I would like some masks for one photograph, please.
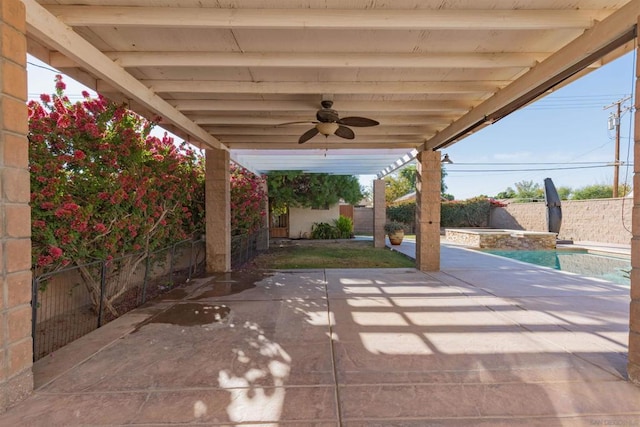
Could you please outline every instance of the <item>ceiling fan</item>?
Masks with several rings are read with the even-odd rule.
[[[317,121],[300,121],[283,123],[276,126],[280,126],[301,123],[308,123],[315,124],[315,126],[300,136],[298,143],[301,144],[306,142],[315,136],[319,133],[326,136],[333,135],[346,139],[354,139],[355,135],[353,131],[346,126],[359,127],[367,127],[380,125],[378,121],[362,117],[347,117],[340,119],[337,111],[332,109],[333,101],[327,100],[323,100],[321,103],[322,108],[317,111],[316,116]]]

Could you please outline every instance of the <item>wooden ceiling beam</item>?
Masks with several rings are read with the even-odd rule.
[[[299,149],[344,149],[348,148],[353,149],[386,149],[390,147],[410,150],[420,146],[421,142],[413,142],[397,141],[392,143],[349,140],[341,140],[337,137],[328,139],[317,137],[303,144],[297,144],[297,141],[291,142],[263,142],[259,143],[245,142],[228,143],[230,150],[241,149],[276,150]]]
[[[140,82],[156,93],[186,93],[249,94],[321,94],[325,93],[340,94],[427,94],[468,93],[472,94],[485,93],[494,93],[511,82],[504,80],[480,81],[422,81],[412,82],[404,81],[396,82],[392,81],[388,82],[319,82],[315,81],[299,82],[261,82],[239,81],[177,80],[140,80]],[[98,81],[98,91],[111,91],[111,83]]]
[[[551,53],[474,53],[434,53],[430,52],[410,53],[254,53],[228,52],[153,52],[103,52],[111,59],[123,68],[140,67],[248,67],[252,68],[265,67],[294,68],[461,68],[477,69],[507,67],[531,67]],[[64,55],[53,53],[51,57],[51,65],[58,68],[73,67],[75,63]]]
[[[252,100],[184,100],[170,101],[174,107],[181,111],[198,112],[223,112],[227,111],[250,112],[268,111],[283,112],[303,111],[313,113],[320,108],[320,97],[317,102],[307,101]],[[474,105],[470,102],[458,101],[336,101],[333,108],[338,109],[342,117],[352,114],[348,112],[447,112],[453,114],[464,113]]]
[[[60,21],[34,0],[23,0],[26,11],[27,32],[31,38],[53,50],[61,52],[69,57],[96,76],[102,79],[127,96],[134,99],[144,107],[156,113],[195,139],[212,148],[221,149],[227,149],[220,142],[193,122],[122,68],[105,56],[100,51],[71,29]]]
[[[582,29],[591,27],[594,21],[603,19],[610,14],[610,10],[493,10],[409,9],[403,10],[391,9],[240,9],[164,7],[89,6],[75,5],[45,5],[48,10],[68,26],[92,26],[185,28],[282,29],[417,30],[539,30]]]
[[[217,137],[226,144],[239,143],[277,143],[282,142],[297,143],[299,135],[270,135],[221,135]],[[355,134],[355,141],[360,142],[377,142],[385,143],[408,142],[418,144],[425,141],[425,137],[418,135],[386,135],[364,134],[360,134],[358,128],[352,128]],[[327,139],[341,139],[341,138],[331,135]],[[325,136],[319,135],[317,138],[321,140],[325,140]],[[348,140],[343,140],[343,142]]]
[[[292,124],[291,127],[302,127],[311,125],[310,121],[315,117],[301,116],[210,116],[195,115],[188,117],[196,123],[204,127],[208,125],[215,126],[265,126],[274,127],[282,123],[287,123],[293,121],[299,121],[309,120],[309,123]],[[445,126],[453,122],[454,116],[445,115],[437,116],[403,115],[390,116],[384,115],[375,118],[384,126],[388,125],[409,126],[425,126],[430,125]]]
[[[221,138],[232,135],[261,136],[268,135],[299,136],[306,128],[310,128],[313,124],[307,124],[300,126],[287,126],[277,127],[273,126],[269,127],[263,126],[203,126],[203,128],[212,134]],[[382,125],[373,127],[352,128],[357,135],[412,135],[429,133],[430,134],[436,131],[438,127],[432,126],[411,126],[407,125],[403,126],[386,126]]]

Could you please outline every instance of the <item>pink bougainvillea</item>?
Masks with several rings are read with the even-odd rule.
[[[32,222],[33,263],[42,269],[51,269],[71,263],[80,264],[95,260],[121,256],[141,249],[152,250],[189,237],[202,229],[204,195],[203,162],[186,144],[177,147],[170,137],[158,138],[149,134],[153,124],[135,114],[100,97],[93,99],[88,96],[81,102],[71,103],[64,94],[65,83],[57,75],[54,96],[42,95],[39,102],[29,102],[29,126]]]
[[[232,235],[250,234],[258,230],[264,226],[266,211],[266,202],[267,198],[264,178],[255,175],[243,168],[233,163],[230,166],[230,177],[231,223]]]
[[[71,263],[78,265],[96,260],[114,259],[131,253],[152,251],[204,232],[204,157],[184,142],[178,146],[167,134],[161,138],[150,135],[153,123],[101,97],[92,98],[84,91],[84,101],[71,103],[64,93],[65,85],[61,76],[56,76],[55,95],[40,95],[40,102],[29,102],[29,120],[33,261],[39,272],[56,269]],[[264,225],[266,198],[263,179],[232,163],[230,167],[231,181],[231,227],[233,235],[253,233]]]

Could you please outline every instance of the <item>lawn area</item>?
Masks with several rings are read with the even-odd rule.
[[[371,241],[305,241],[301,243],[294,242],[283,246],[271,246],[267,252],[256,257],[252,262],[253,267],[261,269],[305,269],[328,268],[394,268],[415,267],[415,261],[397,252],[384,248],[374,248]]]

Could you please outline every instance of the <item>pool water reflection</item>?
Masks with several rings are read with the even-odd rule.
[[[520,261],[542,266],[592,277],[601,278],[615,283],[629,285],[630,281],[629,276],[629,272],[631,268],[630,259],[623,257],[609,256],[600,254],[592,253],[586,250],[497,250],[491,249],[489,250],[482,250],[482,252],[513,259]]]

